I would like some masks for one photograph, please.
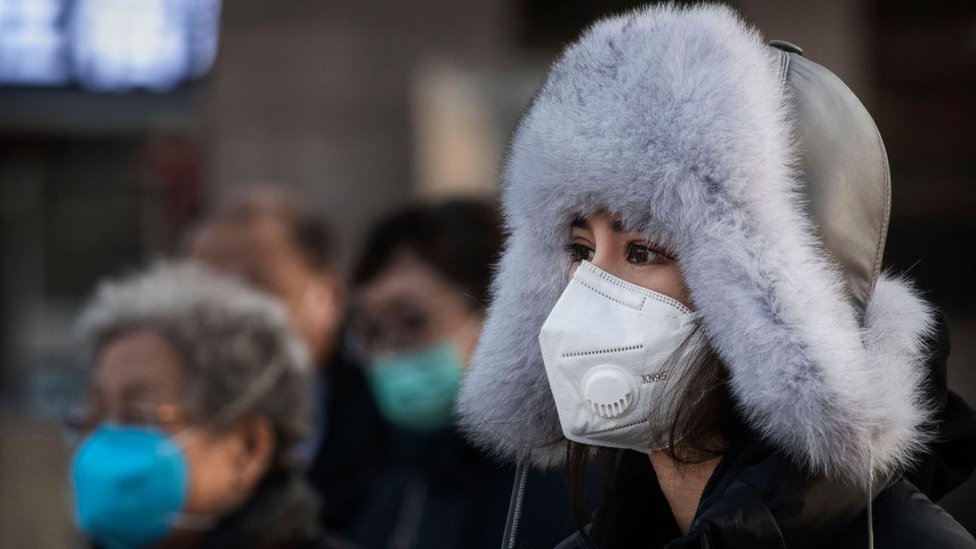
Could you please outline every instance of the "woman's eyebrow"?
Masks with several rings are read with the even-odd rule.
[[[616,233],[621,233],[628,232],[620,220],[614,220],[611,225],[611,229]]]

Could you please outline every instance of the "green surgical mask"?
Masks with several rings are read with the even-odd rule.
[[[422,349],[386,356],[372,360],[367,368],[371,389],[380,411],[387,420],[401,428],[418,432],[429,432],[454,424],[453,410],[461,379],[462,363],[456,345],[448,342],[443,342]]]

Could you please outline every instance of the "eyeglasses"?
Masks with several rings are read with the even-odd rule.
[[[359,317],[355,323],[355,330],[352,337],[354,341],[361,350],[367,353],[404,349],[414,346],[428,338],[431,325],[431,319],[426,313],[415,311],[410,311],[397,314],[389,315],[381,320],[367,319],[363,316]]]
[[[123,425],[166,429],[185,424],[193,420],[193,415],[182,406],[170,403],[166,404],[129,403],[122,406],[117,414],[111,415],[102,407],[90,405],[83,406],[71,411],[64,419],[63,424],[69,435],[81,437],[90,433],[101,423],[108,421]]]

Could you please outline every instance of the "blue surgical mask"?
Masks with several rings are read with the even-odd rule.
[[[124,426],[103,422],[79,447],[72,460],[71,471],[78,525],[98,544],[108,549],[124,549],[145,547],[160,541],[169,534],[186,500],[189,485],[188,464],[180,446],[158,428]]]
[[[423,349],[386,356],[372,360],[368,367],[368,376],[371,388],[381,413],[388,421],[402,428],[417,432],[429,432],[452,425],[454,421],[453,410],[461,379],[462,363],[456,345],[445,341]]]

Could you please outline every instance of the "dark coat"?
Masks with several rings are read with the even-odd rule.
[[[358,545],[369,548],[432,549],[496,549],[501,542],[514,480],[514,468],[491,461],[453,430],[447,430],[428,435],[399,433],[391,444],[384,469],[374,480],[372,505],[362,516],[351,540]],[[571,516],[565,476],[560,473],[532,473],[527,481],[520,534],[520,547],[550,548],[576,529]]]
[[[330,541],[323,534],[318,523],[319,499],[298,472],[274,471],[268,474],[257,487],[247,503],[240,509],[217,524],[202,542],[201,547],[208,549],[338,549],[345,546]]]
[[[759,443],[752,443],[725,457],[706,487],[690,532],[682,537],[645,454],[625,452],[619,464],[620,469],[614,497],[603,513],[588,529],[591,545],[578,533],[558,545],[559,549],[591,547],[606,548],[640,547],[678,549],[703,548],[868,548],[868,531],[865,492],[860,489],[803,476],[789,460]],[[976,544],[971,535],[908,481],[901,479],[882,490],[873,502],[873,527],[876,548],[974,548]]]
[[[265,476],[243,506],[218,522],[203,536],[198,545],[201,549],[358,549],[336,536],[324,533],[318,523],[319,500],[302,475],[296,472],[274,469]],[[101,549],[100,545],[94,542],[91,549]]]
[[[345,536],[357,522],[372,498],[368,490],[379,470],[380,461],[386,451],[390,427],[381,417],[370,392],[361,366],[344,344],[323,370],[324,381],[318,400],[324,402],[326,423],[323,442],[317,451],[307,474],[310,482],[322,499],[320,522],[326,529]]]
[[[919,488],[933,501],[937,501],[966,481],[976,467],[976,412],[958,395],[948,389],[948,360],[951,348],[948,318],[944,313],[939,313],[929,346],[931,353],[928,365],[930,372],[926,389],[926,396],[933,404],[936,410],[934,439],[928,451],[911,471],[905,477]]]
[[[514,476],[514,468],[493,462],[451,429],[430,435],[408,434],[390,425],[380,416],[364,376],[362,366],[344,345],[324,370],[327,427],[324,440],[307,474],[322,500],[320,523],[324,528],[354,542],[357,547],[374,548],[398,547],[432,549],[497,547],[502,537]],[[565,476],[559,473],[533,474],[528,478],[524,535],[530,547],[550,547],[576,529],[569,508]]]
[[[746,434],[728,450],[707,484],[689,534],[681,536],[646,455],[634,452],[621,452],[611,497],[586,529],[588,535],[575,534],[559,545],[559,549],[582,548],[664,547],[671,549],[709,548],[868,548],[867,490],[803,474],[792,461],[761,442],[757,436]],[[932,343],[933,353],[929,363],[932,373],[927,391],[938,407],[936,440],[912,472],[874,487],[873,530],[875,548],[976,548],[973,537],[933,501],[968,479],[976,462],[976,415],[959,397],[947,390],[945,371],[949,348],[948,329],[943,316]]]

